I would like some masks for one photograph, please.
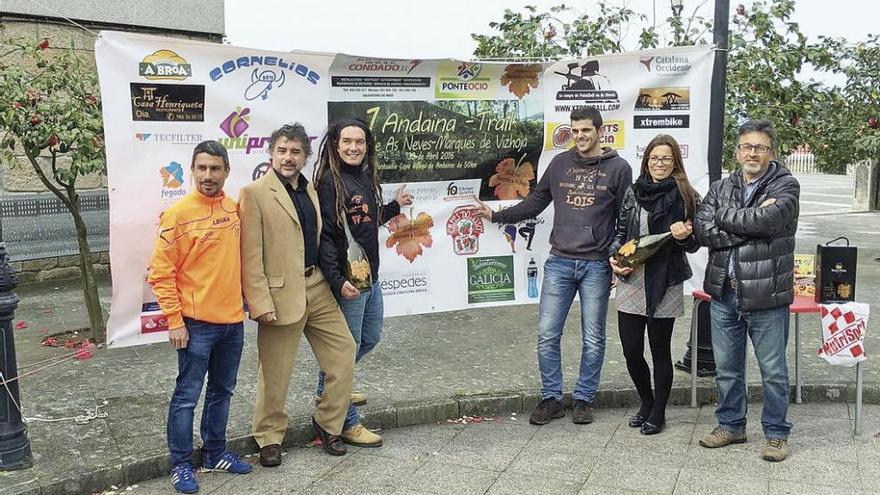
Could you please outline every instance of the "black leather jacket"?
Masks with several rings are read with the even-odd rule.
[[[703,289],[713,297],[720,297],[728,272],[729,260],[733,255],[734,277],[738,283],[736,290],[739,308],[744,311],[766,309],[790,305],[793,300],[793,279],[795,236],[799,211],[799,183],[784,166],[773,160],[764,176],[760,178],[755,190],[746,204],[741,201],[744,185],[741,168],[728,177],[712,184],[706,197],[697,211],[695,221],[695,235],[701,244],[709,247],[709,257]],[[769,199],[775,199],[775,203],[765,207],[759,206]]]
[[[620,208],[617,223],[615,238],[612,247],[614,252],[627,241],[648,234],[640,232],[640,219],[641,209],[636,200],[632,189],[634,185],[627,189]],[[686,257],[686,253],[695,253],[701,246],[694,236],[694,234],[681,241],[675,239],[671,240],[681,249],[675,250],[675,256],[681,257],[675,263],[681,270],[670,270],[667,282],[667,287],[673,286],[691,278],[693,274]],[[699,196],[697,197],[697,206],[700,202]]]

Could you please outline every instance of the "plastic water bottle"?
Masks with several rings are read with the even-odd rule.
[[[537,279],[538,269],[533,257],[531,258],[528,264],[527,270],[528,288],[528,297],[533,298],[537,298],[538,296]]]

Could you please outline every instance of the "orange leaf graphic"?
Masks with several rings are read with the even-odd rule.
[[[533,166],[530,162],[526,162],[517,167],[513,158],[506,158],[497,164],[496,169],[496,173],[491,176],[489,182],[489,187],[494,187],[494,194],[499,200],[504,200],[525,198],[529,192],[529,182],[535,178]]]
[[[509,91],[521,99],[530,92],[530,88],[537,88],[539,84],[539,74],[544,70],[540,64],[519,65],[513,64],[505,67],[505,71],[500,80],[502,85],[508,86]]]
[[[402,214],[395,217],[390,220],[387,225],[392,234],[386,241],[386,247],[391,248],[396,246],[396,253],[405,257],[411,264],[415,258],[423,253],[423,247],[428,248],[432,246],[432,238],[429,230],[434,226],[432,217],[428,214],[424,212],[420,212],[413,221]]]

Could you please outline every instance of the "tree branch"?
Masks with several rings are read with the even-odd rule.
[[[75,208],[70,199],[55,185],[46,177],[35,157],[25,148],[24,152],[41,182],[63,202],[70,212],[74,212]]]
[[[51,154],[51,164],[52,172],[54,180],[64,187],[65,189],[69,190],[69,184],[62,180],[60,176],[56,165],[57,153],[55,150],[50,150]]]

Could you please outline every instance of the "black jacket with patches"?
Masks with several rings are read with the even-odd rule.
[[[758,181],[755,191],[744,205],[741,197],[745,186],[741,169],[711,185],[708,193],[696,212],[694,233],[701,244],[709,247],[709,256],[704,283],[704,290],[713,297],[720,297],[726,280],[731,257],[733,257],[734,279],[739,283],[736,290],[739,309],[745,311],[767,309],[790,305],[794,299],[793,280],[795,237],[799,212],[799,183],[781,163],[772,161],[766,173]],[[769,199],[775,199],[775,203],[765,207],[759,206]]]
[[[364,167],[356,168],[348,166],[342,166],[340,175],[347,194],[344,203],[346,214],[346,221],[353,237],[363,248],[370,264],[373,281],[378,281],[379,258],[378,228],[392,218],[400,214],[400,206],[394,199],[379,210],[369,177]],[[344,229],[338,225],[337,220],[335,178],[327,173],[316,186],[319,198],[323,223],[319,248],[319,266],[337,298],[341,297],[341,288],[346,280],[343,269],[347,260],[348,244]]]

